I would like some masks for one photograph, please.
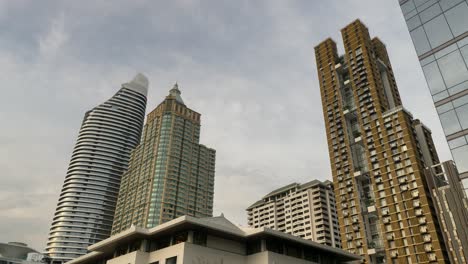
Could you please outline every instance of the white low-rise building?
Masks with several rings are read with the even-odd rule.
[[[248,225],[255,228],[262,227],[266,227],[314,241],[326,245],[341,248],[341,244],[336,206],[332,183],[328,181],[313,180],[304,184],[293,183],[272,191],[246,209],[248,216]]]
[[[150,229],[142,228],[134,226],[107,239],[93,245],[88,248],[91,253],[68,262],[68,264],[218,264],[303,264],[323,263],[327,264],[344,263],[359,261],[360,257],[339,249],[317,243],[267,228],[247,228],[236,226],[221,215],[217,217],[205,218],[198,218],[183,216]]]

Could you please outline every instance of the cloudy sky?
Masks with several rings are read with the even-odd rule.
[[[64,178],[73,146],[85,111],[106,100],[138,72],[146,74],[151,82],[147,110],[152,110],[164,97],[175,81],[179,82],[184,100],[188,106],[202,114],[201,143],[217,149],[215,196],[215,214],[223,213],[237,224],[246,224],[245,208],[267,192],[288,183],[331,178],[313,47],[329,35],[341,44],[339,30],[358,17],[370,28],[371,35],[378,36],[386,43],[405,106],[431,128],[442,160],[451,158],[406,26],[396,0],[290,0],[235,0],[110,1],[46,1],[0,0],[0,73],[1,78],[0,119],[0,242],[23,241],[40,250],[44,248],[50,223]]]

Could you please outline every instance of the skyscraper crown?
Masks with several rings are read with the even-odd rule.
[[[126,83],[123,84],[122,87],[133,90],[142,94],[146,96],[148,91],[149,82],[146,76],[140,73],[138,73],[130,82]]]

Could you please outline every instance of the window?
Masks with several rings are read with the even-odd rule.
[[[415,9],[415,5],[413,1],[411,0],[405,3],[406,4],[401,5],[401,8],[403,12],[403,14],[406,14],[411,11]]]
[[[207,234],[205,232],[199,231],[194,231],[194,235],[193,233],[194,239],[193,238],[194,244],[205,246],[206,246],[207,240]]]
[[[468,71],[459,51],[455,51],[439,59],[438,62],[439,67],[446,84],[448,88],[449,87],[453,86],[468,80]]]
[[[450,27],[455,37],[456,36],[460,35],[466,32],[468,28],[468,19],[466,19],[468,15],[468,5],[465,1],[452,9],[448,10],[445,14],[446,17]]]
[[[433,95],[445,90],[446,88],[437,64],[436,62],[433,62],[423,67],[423,70],[427,81],[432,95]]]
[[[461,136],[463,137],[461,137],[451,140],[448,142],[450,149],[452,149],[465,145],[466,143],[465,137]]]
[[[441,105],[437,107],[437,112],[440,114],[442,114],[453,109],[452,102],[448,102],[448,103]]]
[[[463,1],[461,0],[440,0],[439,2],[441,6],[444,11],[447,10],[452,7],[461,2]]]
[[[419,17],[420,16],[414,16],[414,17],[410,19],[407,21],[407,25],[410,31],[416,28],[421,25],[421,21]]]
[[[429,42],[431,44],[432,48],[434,48],[446,42],[452,38],[453,38],[453,36],[446,21],[444,16],[443,15],[439,15],[439,16],[426,23],[424,26],[425,31],[426,31]]]
[[[466,145],[452,150],[452,153],[456,164],[459,171],[462,172],[468,171],[468,145]]]
[[[172,258],[167,258],[166,260],[166,264],[177,264],[177,257],[170,257]]]
[[[439,5],[440,4],[435,4],[423,11],[419,14],[421,18],[422,23],[425,23],[438,15],[442,13],[442,11]]]
[[[453,110],[440,115],[440,118],[445,135],[449,135],[461,130],[461,127],[458,121],[458,119],[454,111]]]
[[[466,104],[462,106],[457,108],[456,109],[457,116],[460,122],[462,129],[467,129],[468,127],[468,104]]]
[[[431,48],[423,28],[422,26],[412,31],[411,32],[410,34],[414,44],[417,54],[418,55],[424,54],[424,53],[429,51]]]

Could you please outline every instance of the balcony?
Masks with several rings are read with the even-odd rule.
[[[379,239],[381,238],[376,238],[368,242],[368,254],[371,255],[376,254],[376,253],[384,251],[384,249],[383,242]]]

